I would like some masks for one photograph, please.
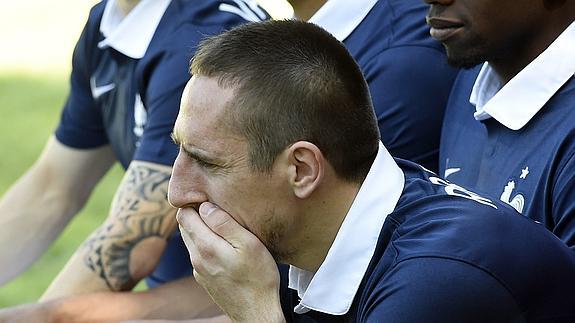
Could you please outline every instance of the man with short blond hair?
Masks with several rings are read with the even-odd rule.
[[[417,164],[392,157],[379,140],[379,132],[366,83],[357,64],[340,42],[318,26],[299,21],[271,21],[241,26],[203,42],[191,63],[192,78],[187,84],[172,137],[181,149],[174,165],[169,187],[169,202],[179,208],[177,217],[194,269],[194,276],[219,306],[235,322],[573,322],[574,318],[575,254],[545,228],[519,215],[506,204],[480,195],[442,179]],[[276,262],[291,264],[288,275],[279,275]]]

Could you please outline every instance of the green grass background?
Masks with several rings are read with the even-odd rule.
[[[1,153],[0,164],[0,194],[4,193],[17,178],[34,162],[57,123],[62,105],[65,99],[68,88],[67,77],[56,73],[44,74],[13,73],[0,73],[0,149]],[[61,237],[51,246],[47,253],[26,272],[8,284],[0,288],[0,307],[35,301],[48,286],[48,285],[82,241],[105,217],[116,186],[120,182],[123,171],[116,165],[99,184],[84,210],[68,226]],[[1,264],[0,268],[11,264]]]
[[[90,8],[98,0],[64,0],[52,1],[30,0],[26,1],[0,1],[0,38],[2,42],[0,53],[0,197],[33,163],[56,126],[68,91],[68,78],[71,55],[74,44],[79,35]],[[123,173],[117,164],[98,185],[84,209],[72,221],[62,234],[49,249],[47,253],[27,271],[14,280],[0,288],[0,308],[36,301],[81,242],[106,218],[110,202]],[[258,0],[276,19],[291,16],[291,8],[282,0]],[[0,270],[11,265],[0,262]],[[9,229],[0,227],[0,234]],[[142,284],[136,289],[143,289]]]

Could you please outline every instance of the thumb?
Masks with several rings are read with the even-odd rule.
[[[234,247],[244,246],[253,239],[258,239],[251,232],[242,226],[228,213],[214,204],[209,202],[203,202],[199,209],[199,214],[206,225],[215,233],[230,243]]]

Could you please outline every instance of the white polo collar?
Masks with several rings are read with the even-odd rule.
[[[575,21],[542,53],[507,83],[502,87],[499,77],[488,63],[484,64],[477,78],[470,96],[470,102],[477,108],[474,117],[478,120],[484,120],[492,117],[509,129],[518,130],[525,126],[551,98],[575,73]]]
[[[100,32],[104,35],[105,39],[98,43],[98,47],[102,49],[107,47],[111,47],[125,55],[135,59],[139,59],[143,57],[146,51],[160,21],[171,1],[172,0],[141,0],[125,17],[116,3],[116,0],[109,0],[106,4],[100,26]]]
[[[290,265],[289,278],[289,288],[297,290],[301,300],[294,310],[298,315],[312,310],[334,315],[342,315],[348,312],[375,251],[380,233],[387,215],[394,210],[403,190],[404,184],[404,174],[384,146],[380,143],[378,153],[372,166],[349,210],[323,263],[315,274]]]
[[[356,0],[352,1],[348,0],[329,0],[308,20],[310,22],[320,26],[336,37],[339,41],[343,41],[352,33],[368,14],[377,2],[377,0]]]

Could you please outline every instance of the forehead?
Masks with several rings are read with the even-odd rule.
[[[227,140],[236,139],[223,123],[227,106],[234,99],[234,92],[233,88],[226,88],[220,87],[216,78],[199,76],[194,76],[188,82],[182,95],[179,113],[174,128],[174,134],[181,144],[201,147],[205,144],[210,143],[212,144],[217,143],[223,144]]]
[[[217,78],[213,77],[197,76],[193,76],[187,83],[182,96],[180,111],[180,115],[186,116],[195,116],[200,115],[205,116],[209,116],[221,114],[229,102],[233,99],[234,95],[233,88],[220,87]]]

